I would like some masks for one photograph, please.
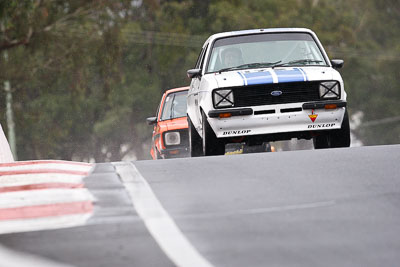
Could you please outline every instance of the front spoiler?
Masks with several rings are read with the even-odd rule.
[[[246,115],[238,115],[227,118],[212,117],[208,118],[209,123],[218,138],[246,136],[255,135],[276,134],[280,133],[314,131],[340,129],[345,112],[346,101],[323,101],[319,102],[312,102],[301,104],[291,104],[285,105],[285,108],[298,108],[301,110],[294,112],[290,112],[280,113],[282,105],[252,107],[252,114]],[[275,109],[277,111],[272,114],[263,114],[258,111]],[[336,104],[338,108],[332,109],[325,109],[325,104]],[[218,110],[218,112],[224,113],[227,110]],[[220,114],[213,110],[214,114]]]

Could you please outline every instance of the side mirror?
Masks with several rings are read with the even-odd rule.
[[[190,78],[194,78],[201,75],[201,69],[191,69],[187,71],[187,76]]]
[[[344,61],[340,59],[334,59],[332,60],[331,61],[332,67],[335,69],[339,69],[343,67],[344,63]]]
[[[146,121],[148,125],[153,125],[157,123],[157,117],[148,117],[150,118],[146,118]]]

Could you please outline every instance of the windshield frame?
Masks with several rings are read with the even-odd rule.
[[[325,65],[300,65],[278,66],[281,67],[288,67],[309,66],[316,67],[314,66],[323,67],[331,67],[330,62],[325,51],[320,43],[318,39],[316,39],[312,33],[303,31],[283,31],[279,32],[271,32],[255,33],[235,35],[225,36],[217,38],[216,38],[209,43],[208,51],[207,60],[205,67],[202,72],[205,74],[219,73],[220,71],[221,70],[207,72],[207,70],[209,66],[212,53],[215,44],[218,40],[238,37],[247,36],[266,34],[271,34],[275,35],[280,34],[306,34],[310,36],[313,40],[317,47],[320,53],[325,62]],[[245,68],[248,69],[259,69],[260,67],[256,67],[254,68]],[[241,69],[234,69],[231,71],[236,71]]]

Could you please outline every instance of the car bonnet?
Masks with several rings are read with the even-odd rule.
[[[241,86],[276,83],[297,82],[324,80],[332,80],[337,75],[333,75],[337,72],[330,67],[280,67],[278,68],[269,68],[246,70],[238,70],[213,74],[219,88]]]
[[[187,129],[188,127],[187,117],[180,117],[182,118],[178,118],[166,121],[167,130],[169,131],[183,129]]]

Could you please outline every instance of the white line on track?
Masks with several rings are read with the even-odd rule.
[[[43,258],[38,256],[26,253],[19,252],[12,250],[0,245],[0,267],[25,267],[29,266],[42,267],[72,267],[72,265],[65,264],[56,262],[52,260]]]
[[[0,187],[12,186],[29,185],[33,184],[52,183],[75,183],[77,184],[82,183],[84,176],[73,175],[67,174],[45,173],[43,174],[28,174],[10,175],[0,176]]]
[[[91,170],[93,166],[89,165],[80,165],[64,163],[41,163],[39,164],[32,164],[22,165],[8,166],[0,165],[0,171],[12,171],[33,170],[37,170],[48,169],[57,170],[74,171],[78,171],[87,172]]]
[[[1,193],[0,196],[0,208],[11,208],[41,205],[63,203],[75,202],[88,201],[94,201],[94,198],[87,189],[83,188],[67,189],[56,189],[48,189],[25,191],[17,191]]]
[[[173,220],[164,209],[159,201],[154,194],[149,185],[132,163],[124,162],[113,163],[125,186],[132,200],[135,209],[144,222],[150,233],[164,252],[177,267],[212,267],[213,265],[206,260],[191,244],[179,229]]]
[[[27,219],[0,221],[0,234],[25,232],[34,231],[46,230],[67,228],[79,226],[86,225],[88,220],[93,214],[86,214],[81,214],[65,215],[49,217],[28,219]],[[29,266],[34,266],[33,264]]]

